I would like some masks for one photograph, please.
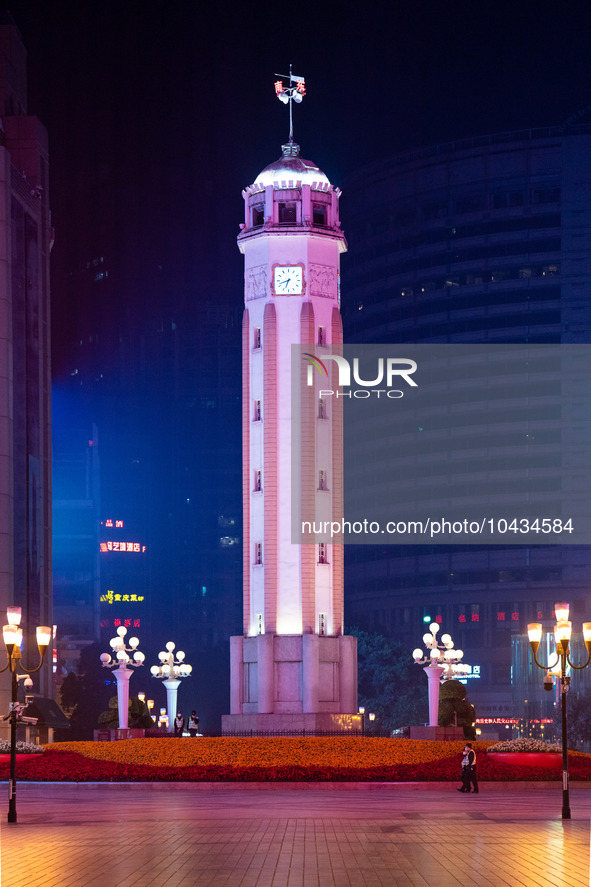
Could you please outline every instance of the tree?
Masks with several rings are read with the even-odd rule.
[[[353,627],[347,633],[358,638],[358,674],[359,704],[365,707],[366,711],[375,713],[380,729],[389,732],[400,727],[426,723],[428,709],[426,680],[422,670],[417,668],[407,647],[381,635],[365,632]]]
[[[591,688],[576,694],[569,693],[567,697],[568,729],[568,740],[570,745],[574,745],[577,743],[591,742]]]
[[[469,702],[465,685],[459,681],[452,679],[443,682],[440,686],[438,720],[439,726],[449,726],[456,725],[462,727],[466,739],[476,739],[475,723],[476,719],[474,706]]]
[[[149,729],[154,727],[154,723],[145,703],[136,697],[132,697],[129,701],[128,718],[128,724],[129,728],[144,728]],[[115,729],[119,727],[118,699],[115,695],[109,701],[108,708],[99,715],[98,722],[102,728]]]
[[[100,661],[101,648],[97,642],[82,650],[78,673],[69,672],[64,679],[60,688],[60,702],[63,708],[69,712],[70,728],[56,731],[56,739],[67,741],[93,739],[93,731],[98,725],[98,716],[107,706],[115,682],[109,671],[104,669]]]

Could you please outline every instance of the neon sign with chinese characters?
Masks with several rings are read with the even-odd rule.
[[[144,601],[144,596],[136,594],[125,594],[115,593],[113,590],[109,590],[100,596],[100,602],[109,604],[118,603],[135,603]]]
[[[465,666],[470,670],[465,673],[461,675],[460,681],[462,682],[467,679],[474,679],[474,678],[478,679],[481,677],[480,668],[479,664],[474,666]]]
[[[146,551],[146,546],[138,542],[108,541],[100,543],[100,552],[104,553],[112,551],[142,553]]]
[[[116,618],[111,621],[106,619],[100,621],[101,628],[107,628],[112,624],[116,628],[122,625],[128,628],[137,628],[141,627],[139,618],[131,619],[124,619]]]

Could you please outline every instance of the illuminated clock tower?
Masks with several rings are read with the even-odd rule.
[[[290,138],[278,160],[265,168],[244,192],[245,216],[237,242],[245,260],[245,302],[242,339],[243,428],[243,635],[231,638],[231,714],[222,718],[222,732],[358,730],[356,638],[344,636],[343,591],[343,546],[297,537],[298,521],[304,512],[330,519],[342,516],[342,413],[337,398],[321,398],[320,389],[338,387],[329,361],[328,378],[306,385],[308,365],[300,352],[318,364],[324,354],[335,353],[342,344],[339,263],[347,244],[339,222],[339,192],[315,164],[301,157],[290,126]],[[289,87],[275,83],[278,98],[290,105],[305,93],[304,81],[289,74]]]

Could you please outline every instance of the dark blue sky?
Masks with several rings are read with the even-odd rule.
[[[98,201],[109,215],[132,279],[154,262],[174,270],[176,285],[190,290],[197,274],[208,287],[229,294],[240,279],[241,261],[234,242],[242,212],[240,192],[266,164],[276,159],[288,130],[286,109],[273,97],[274,72],[287,70],[290,63],[307,78],[308,96],[295,111],[295,134],[304,154],[317,162],[338,185],[354,166],[404,148],[492,131],[560,123],[591,102],[591,9],[579,4],[565,8],[550,2],[453,0],[352,4],[332,2],[214,4],[150,0],[10,0],[9,7],[23,35],[29,54],[29,109],[40,116],[50,132],[52,201],[57,238],[54,253],[54,318],[66,310],[59,280],[97,248],[94,220]]]

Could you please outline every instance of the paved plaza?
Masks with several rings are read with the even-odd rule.
[[[18,824],[6,825],[6,811],[0,807],[1,887],[265,887],[488,887],[589,887],[591,788],[576,788],[571,791],[572,820],[561,821],[561,787],[543,788],[520,784],[489,787],[484,783],[478,796],[458,794],[452,784],[441,786],[379,785],[300,787],[137,785],[18,785]]]

